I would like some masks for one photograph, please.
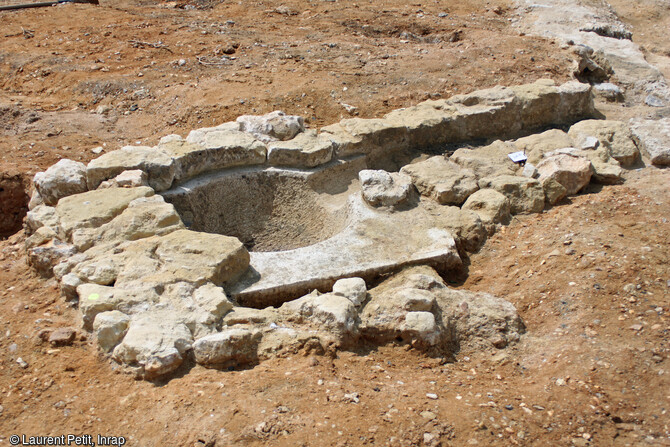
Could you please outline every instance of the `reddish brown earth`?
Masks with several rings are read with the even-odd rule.
[[[398,345],[370,351],[313,357],[297,353],[240,371],[217,371],[187,364],[173,379],[155,383],[137,381],[100,355],[92,340],[83,333],[72,346],[55,347],[40,338],[41,330],[77,325],[77,312],[60,298],[54,281],[41,279],[27,267],[20,232],[0,242],[0,445],[9,445],[9,435],[105,434],[127,437],[129,445],[284,445],[291,446],[426,445],[670,445],[669,281],[670,171],[650,167],[627,172],[626,184],[593,189],[539,215],[519,216],[470,258],[467,275],[450,279],[454,287],[493,293],[514,302],[528,328],[519,345],[503,350],[458,353],[455,363],[444,363]],[[571,56],[548,41],[521,35],[509,25],[510,5],[504,2],[297,2],[191,2],[206,9],[182,9],[168,3],[102,0],[100,6],[70,5],[0,14],[0,203],[5,235],[15,231],[29,178],[62,157],[85,161],[95,156],[89,149],[103,144],[107,151],[135,141],[153,143],[161,136],[232,119],[241,114],[283,110],[308,117],[310,126],[329,124],[349,115],[340,102],[358,107],[358,116],[371,117],[427,99],[502,84],[511,85],[546,77],[566,81]],[[615,4],[625,20],[629,12],[636,27],[648,27],[651,37],[662,34],[653,26],[667,22],[668,9],[645,1],[647,13]],[[655,58],[662,58],[670,43],[646,41]]]

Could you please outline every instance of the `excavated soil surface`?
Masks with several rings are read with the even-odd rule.
[[[100,355],[92,340],[81,335],[71,346],[54,347],[41,340],[40,330],[76,325],[77,313],[59,297],[55,282],[42,280],[26,266],[21,233],[0,241],[0,443],[9,446],[9,435],[103,434],[128,437],[128,445],[278,445],[329,446],[386,445],[668,445],[670,441],[669,347],[670,277],[667,245],[670,238],[670,172],[649,168],[628,172],[626,183],[582,194],[540,215],[518,217],[469,260],[467,276],[452,279],[452,286],[493,293],[515,303],[528,329],[519,344],[503,351],[459,352],[456,363],[445,363],[399,347],[315,357],[294,353],[242,371],[217,371],[187,364],[172,380],[155,383],[135,381]],[[0,180],[9,178],[10,188],[63,157],[86,161],[94,157],[91,148],[115,149],[125,143],[155,143],[160,136],[276,109],[306,116],[311,126],[333,123],[350,114],[341,103],[357,107],[358,116],[371,117],[433,97],[442,97],[499,84],[512,85],[548,76],[560,83],[568,79],[570,53],[543,39],[520,35],[509,23],[514,16],[508,2],[407,2],[297,1],[168,3],[102,0],[100,6],[74,5],[1,13],[0,74]],[[612,6],[635,26],[633,39],[645,46],[660,68],[669,60],[670,45],[662,31],[669,13],[664,2],[644,1],[635,8],[616,0]],[[18,196],[2,186],[2,220],[15,230],[22,206],[7,206]],[[626,112],[609,104],[605,114],[626,118]]]

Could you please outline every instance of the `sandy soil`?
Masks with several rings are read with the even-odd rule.
[[[126,436],[130,445],[277,445],[332,446],[385,445],[670,445],[669,339],[670,285],[668,242],[670,238],[670,171],[648,167],[627,172],[626,184],[593,189],[537,216],[519,216],[472,257],[462,278],[448,278],[453,286],[493,293],[515,303],[528,329],[519,345],[503,350],[458,353],[456,363],[445,363],[397,345],[340,354],[335,358],[294,353],[241,371],[218,371],[187,364],[173,379],[155,383],[136,381],[103,357],[83,333],[72,346],[54,347],[43,341],[43,330],[77,325],[77,312],[59,298],[55,283],[38,278],[27,266],[20,232],[0,242],[0,445],[9,445],[9,435],[96,434]],[[0,129],[0,203],[6,234],[16,233],[29,177],[63,157],[87,161],[96,145],[110,151],[130,142],[154,143],[161,136],[229,120],[241,114],[281,110],[306,116],[313,127],[351,116],[340,103],[356,106],[358,116],[370,117],[426,99],[502,84],[515,84],[545,77],[566,81],[571,56],[548,41],[518,34],[509,24],[511,6],[505,2],[285,1],[164,3],[102,0],[100,7],[78,4],[0,14]],[[614,8],[645,35],[633,37],[658,58],[665,58],[670,45],[657,28],[668,21],[667,5],[649,0],[636,9],[613,1]]]

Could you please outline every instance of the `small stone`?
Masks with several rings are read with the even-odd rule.
[[[179,59],[178,61],[178,65],[181,66],[182,66],[186,65],[187,61],[184,59]]]
[[[438,399],[438,395],[433,393],[427,393],[426,396],[428,398],[434,400]]]
[[[631,328],[628,329],[635,331],[639,331],[643,329],[643,325],[639,324],[635,324],[629,327]]]
[[[513,410],[513,406],[511,404],[507,404],[506,406],[505,404],[505,409],[510,410],[510,411]]]
[[[567,384],[565,380],[566,379],[560,378],[556,380],[556,385],[559,386],[565,386]]]
[[[25,369],[29,366],[27,362],[25,361],[20,357],[16,359],[16,363],[22,368]]]
[[[52,332],[48,339],[50,343],[54,346],[64,346],[71,345],[74,340],[76,336],[76,330],[68,327],[59,328]]]
[[[343,399],[343,401],[353,403],[359,403],[360,399],[360,397],[359,393],[353,392],[355,393],[350,393],[344,394]]]
[[[91,151],[93,154],[98,155],[102,153],[104,149],[103,148],[102,146],[97,146],[99,147],[92,148]]]

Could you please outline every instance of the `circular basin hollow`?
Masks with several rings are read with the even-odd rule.
[[[186,183],[163,193],[166,200],[174,205],[186,226],[193,230],[237,237],[251,251],[267,252],[288,250],[308,246],[332,237],[344,227],[346,219],[346,194],[339,188],[324,187],[323,182],[316,183],[303,173],[280,170],[260,169],[212,174]]]

